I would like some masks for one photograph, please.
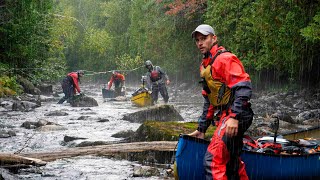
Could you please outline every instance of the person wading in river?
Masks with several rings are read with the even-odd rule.
[[[159,92],[163,98],[165,103],[167,103],[169,99],[169,97],[166,86],[170,84],[170,81],[168,75],[158,66],[153,66],[152,62],[149,60],[148,59],[145,63],[145,67],[149,70],[148,71],[146,74],[146,79],[147,89],[151,90],[153,92],[151,93],[152,99],[152,104],[156,104],[158,100],[158,96]]]
[[[108,89],[110,90],[112,86],[113,82],[114,83],[115,93],[115,97],[120,96],[121,94],[122,89],[124,93],[125,89],[125,76],[122,74],[116,71],[114,71],[113,70],[112,75],[109,82],[108,83]]]
[[[204,162],[206,179],[232,180],[235,179],[248,179],[245,169],[245,164],[240,160],[240,155],[243,145],[242,141],[244,133],[252,123],[253,115],[251,108],[250,100],[252,92],[252,87],[249,75],[245,71],[243,65],[237,57],[223,47],[218,45],[218,39],[212,27],[208,25],[204,24],[198,26],[192,33],[192,37],[195,41],[197,47],[203,55],[202,62],[200,66],[200,75],[202,79],[203,89],[203,93],[205,100],[202,118],[200,118],[197,130],[188,135],[203,139],[210,122],[205,120],[212,119],[207,117],[208,113],[212,115],[215,111],[217,119],[216,123],[217,127],[206,152]]]
[[[67,74],[67,75],[63,80],[61,84],[63,90],[64,96],[59,100],[58,104],[62,104],[65,100],[69,101],[76,93],[77,92],[81,94],[82,94],[79,86],[80,78],[84,76],[84,71],[80,70],[76,72],[71,72]]]

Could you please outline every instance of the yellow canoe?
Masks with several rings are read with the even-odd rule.
[[[141,107],[148,106],[152,105],[152,99],[151,94],[147,91],[143,91],[139,90],[137,91],[133,94],[131,98],[131,102],[136,105]]]

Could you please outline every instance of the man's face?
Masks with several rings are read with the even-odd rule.
[[[208,52],[216,42],[217,40],[216,36],[211,34],[207,35],[204,35],[198,32],[196,32],[195,37],[195,41],[198,48],[202,54],[204,54]]]
[[[150,69],[151,71],[152,67],[151,65],[147,65],[146,67],[149,71]]]

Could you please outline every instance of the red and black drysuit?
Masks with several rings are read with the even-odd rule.
[[[123,75],[119,73],[115,74],[113,74],[108,84],[108,89],[110,89],[111,88],[113,83],[114,83],[115,89],[115,97],[120,96],[121,94],[121,90],[124,85],[125,79],[124,75]]]
[[[152,95],[151,93],[153,103],[156,103],[158,99],[158,94],[160,93],[163,98],[165,103],[167,103],[169,99],[169,96],[167,91],[166,84],[165,85],[166,80],[169,80],[169,78],[167,74],[158,66],[151,66],[151,67],[146,74],[146,78],[147,88],[152,90]]]
[[[233,54],[226,51],[222,46],[214,45],[208,53],[203,58],[200,68],[201,73],[199,74],[204,78],[203,95],[205,99],[203,112],[199,120],[198,131],[205,133],[212,120],[213,114],[215,112],[218,119],[215,123],[217,127],[210,144],[208,147],[204,160],[204,164],[206,172],[206,179],[221,179],[225,180],[242,179],[248,179],[245,169],[244,163],[241,161],[240,156],[243,145],[243,139],[244,132],[248,129],[252,122],[253,116],[249,101],[251,97],[252,91],[251,81],[249,76],[245,71],[243,66],[239,59]],[[225,135],[226,127],[226,122],[231,116],[238,121],[238,134],[233,137],[228,137]],[[218,87],[214,85],[218,83]]]
[[[58,104],[62,104],[65,100],[69,100],[69,98],[70,98],[78,91],[79,94],[81,91],[79,85],[79,80],[80,82],[79,75],[77,72],[72,72],[68,74],[67,75],[63,80],[61,83],[62,88],[65,96],[59,100]]]

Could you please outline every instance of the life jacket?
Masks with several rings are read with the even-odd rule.
[[[221,82],[217,80],[213,79],[211,70],[212,65],[217,57],[217,56],[221,54],[230,51],[224,50],[218,50],[218,51],[214,57],[210,60],[210,62],[207,67],[204,68],[200,73],[201,78],[203,78],[203,83],[204,89],[206,92],[208,96],[210,103],[214,106],[221,106],[228,105],[228,104],[231,99],[231,90],[228,86]]]
[[[157,81],[161,79],[160,73],[157,68],[156,66],[150,73],[150,77],[152,82],[153,82]]]

